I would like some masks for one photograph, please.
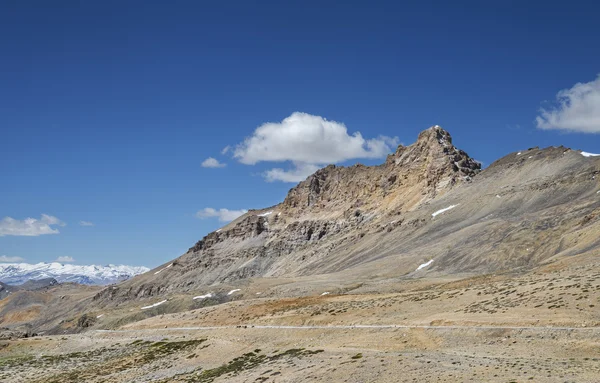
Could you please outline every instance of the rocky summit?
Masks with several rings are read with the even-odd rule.
[[[113,381],[206,382],[345,381],[349,375],[356,381],[396,382],[401,375],[405,381],[543,381],[596,381],[600,373],[595,352],[600,344],[600,157],[563,147],[527,148],[504,156],[485,168],[456,146],[448,132],[436,125],[422,132],[412,146],[401,145],[378,166],[325,166],[291,189],[281,204],[249,212],[199,240],[177,259],[122,282],[105,286],[83,286],[68,282],[19,287],[0,284],[0,339],[13,339],[1,344],[11,356],[0,360],[0,379],[23,382],[30,381]],[[36,356],[27,356],[33,351],[24,339],[37,333],[47,336],[36,340]]]

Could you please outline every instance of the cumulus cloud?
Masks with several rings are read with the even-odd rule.
[[[541,129],[553,130],[561,130],[573,132],[594,133],[600,133],[600,74],[596,80],[586,83],[577,83],[572,88],[561,90],[556,96],[556,104],[553,108],[547,109],[540,109],[539,114],[536,118],[537,127]]]
[[[13,263],[20,262],[24,261],[24,258],[16,256],[9,256],[3,255],[1,256],[0,257],[0,263]]]
[[[342,123],[328,120],[322,117],[299,112],[295,112],[280,122],[263,124],[256,129],[252,135],[236,146],[233,152],[236,159],[244,164],[252,165],[262,162],[283,162],[290,161],[295,168],[286,171],[280,168],[275,168],[265,172],[264,176],[269,181],[275,181],[296,182],[326,164],[337,163],[352,159],[363,158],[381,158],[389,154],[398,143],[398,138],[382,136],[370,139],[365,139],[360,132],[349,134],[346,126]]]
[[[26,218],[23,220],[17,220],[10,217],[6,217],[0,221],[0,236],[37,236],[49,234],[58,234],[59,230],[52,226],[65,226],[66,224],[59,219],[53,216],[42,214],[40,219]]]
[[[212,157],[210,157],[208,158],[202,162],[201,166],[207,168],[221,168],[226,166],[226,164],[220,162],[216,159]]]
[[[252,136],[248,138],[242,143],[236,146],[234,153],[234,157],[244,164],[255,164],[262,161],[291,161],[303,163],[315,163],[319,164],[334,163],[356,158],[379,158],[384,156],[392,150],[390,146],[398,144],[397,138],[382,137],[366,140],[359,132],[349,135],[344,124],[326,119],[320,116],[316,116],[305,113],[296,112],[279,123],[266,123],[257,128]]]
[[[94,226],[94,223],[89,221],[80,221],[79,224],[80,226],[89,227]]]
[[[73,257],[69,256],[59,256],[55,261],[55,262],[64,263],[70,263],[75,262],[75,259]]]
[[[228,222],[233,220],[248,212],[244,209],[238,210],[231,210],[223,208],[219,209],[209,208],[204,208],[196,213],[196,216],[201,219],[217,217],[221,222]]]

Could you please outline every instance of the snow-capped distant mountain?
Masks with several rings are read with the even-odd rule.
[[[77,265],[54,263],[40,263],[36,264],[18,263],[0,263],[0,281],[9,284],[16,285],[24,283],[30,280],[35,280],[47,278],[53,278],[60,282],[74,282],[82,284],[92,284],[105,285],[125,280],[139,274],[149,271],[147,267],[139,266],[111,265],[102,266],[94,265]]]

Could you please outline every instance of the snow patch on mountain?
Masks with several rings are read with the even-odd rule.
[[[432,218],[434,218],[438,215],[443,213],[456,207],[458,204],[454,205],[451,205],[448,207],[437,211],[431,214],[432,216]]]
[[[600,156],[600,154],[591,153],[582,151],[581,154],[582,156],[587,157],[591,157]]]
[[[155,272],[154,275],[156,275],[163,271],[164,270],[169,268],[173,266],[173,263],[172,263],[167,266]]]
[[[193,300],[201,299],[205,299],[210,298],[213,296],[212,293],[207,293],[207,294],[194,297],[193,296]]]
[[[84,265],[62,264],[57,262],[47,263],[43,262],[38,264],[18,263],[0,263],[0,281],[9,284],[17,285],[22,284],[30,280],[37,280],[47,278],[53,278],[60,282],[72,282],[90,285],[104,285],[119,282],[149,271],[147,267],[139,266],[113,265],[111,264],[105,266],[93,265]]]
[[[147,306],[141,307],[141,310],[144,310],[156,307],[161,305],[166,302],[168,301],[166,300],[164,300]]]
[[[419,267],[415,270],[418,271],[429,266],[434,260],[433,259],[429,261],[418,266]]]

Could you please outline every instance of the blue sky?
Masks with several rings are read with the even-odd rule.
[[[0,256],[5,260],[21,258],[28,262],[51,261],[60,257],[72,257],[78,263],[156,265],[180,255],[204,235],[224,224],[215,217],[198,218],[197,211],[209,216],[219,214],[204,208],[237,210],[270,206],[282,200],[294,181],[327,162],[375,164],[397,142],[412,144],[420,131],[436,123],[450,131],[456,145],[487,165],[504,154],[533,146],[561,145],[600,153],[600,65],[598,5],[593,2],[478,1],[468,2],[280,2],[118,1],[84,2],[6,1],[0,16]],[[328,133],[323,148],[313,145],[322,132]],[[208,157],[214,158],[222,167],[202,167]],[[557,103],[556,96],[560,93],[566,103]],[[82,220],[94,226],[80,226]]]

